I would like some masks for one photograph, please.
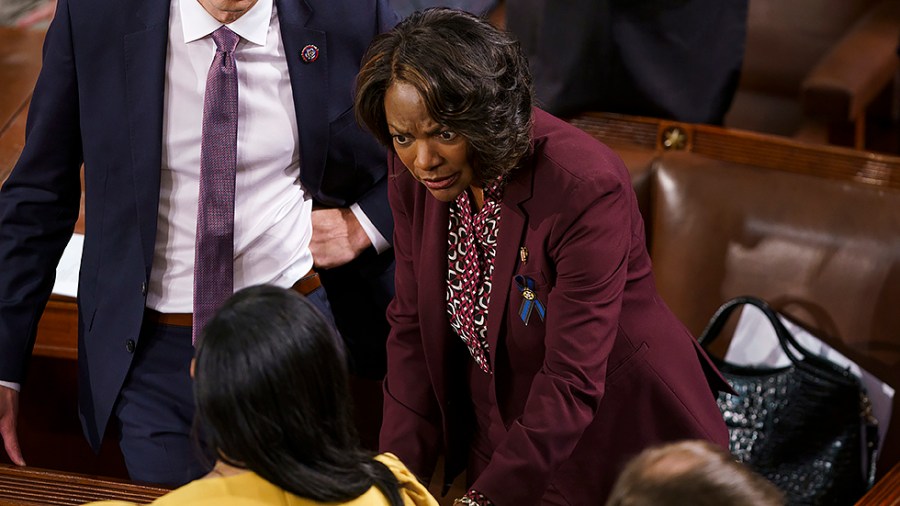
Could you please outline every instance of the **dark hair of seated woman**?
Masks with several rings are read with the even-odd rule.
[[[205,328],[198,344],[194,369],[194,391],[197,408],[195,424],[207,443],[217,451],[220,459],[231,466],[252,471],[271,483],[296,495],[322,502],[345,502],[360,496],[375,485],[395,506],[403,504],[398,488],[398,481],[389,469],[360,447],[351,415],[347,367],[342,342],[311,303],[294,291],[268,286],[257,286],[241,290],[231,297]]]

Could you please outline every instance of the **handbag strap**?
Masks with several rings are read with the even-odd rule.
[[[727,301],[719,307],[697,340],[705,349],[720,334],[733,311],[739,307],[749,305],[756,307],[763,313],[773,328],[780,345],[788,358],[795,366],[825,374],[836,381],[857,383],[850,372],[827,359],[814,354],[810,352],[800,345],[784,325],[774,310],[764,300],[751,296],[740,296]]]
[[[879,422],[874,415],[871,401],[864,389],[861,389],[860,393],[861,403],[861,416],[864,428],[863,435],[863,444],[865,448],[866,458],[865,464],[866,468],[865,480],[869,488],[875,483],[876,466],[879,456],[878,452],[879,432]]]
[[[697,340],[704,349],[719,335],[735,309],[745,305],[750,305],[759,309],[771,324],[782,348],[790,360],[795,366],[840,383],[851,384],[859,388],[860,398],[860,416],[863,427],[862,442],[865,448],[866,457],[865,479],[869,488],[874,483],[876,464],[878,457],[877,447],[879,438],[879,422],[873,415],[871,403],[865,390],[848,368],[842,368],[826,358],[814,354],[799,344],[775,312],[764,300],[751,296],[740,296],[727,301],[719,307]]]

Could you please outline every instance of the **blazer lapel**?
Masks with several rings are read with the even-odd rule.
[[[419,314],[424,353],[432,375],[436,394],[441,403],[447,399],[445,380],[447,360],[451,353],[450,348],[454,343],[455,334],[450,330],[446,309],[447,269],[447,225],[449,217],[449,205],[440,201],[425,193],[423,238],[419,252],[420,264],[418,275],[423,277],[419,281]],[[441,307],[441,311],[435,311],[434,307]]]
[[[321,188],[322,169],[328,142],[329,126],[328,101],[323,98],[328,96],[329,81],[327,45],[326,32],[305,27],[314,12],[305,0],[275,0],[281,28],[281,34],[288,66],[299,133],[301,165],[305,185],[311,188]],[[303,48],[312,45],[318,49],[318,56],[315,61],[305,62],[300,55]]]
[[[522,204],[531,198],[533,191],[534,168],[527,166],[515,171],[504,192],[501,207],[501,215],[500,228],[492,278],[492,284],[487,323],[488,333],[487,340],[491,351],[490,358],[493,367],[497,349],[500,327],[504,321],[511,282],[518,255],[518,249],[523,239],[528,217]]]
[[[163,106],[170,1],[140,0],[126,24],[126,33],[124,37],[125,79],[131,158],[140,231],[147,275],[151,266],[156,232],[162,150]]]

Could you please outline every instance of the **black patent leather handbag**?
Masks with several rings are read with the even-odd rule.
[[[752,305],[761,310],[773,327],[779,342],[792,365],[780,368],[743,366],[712,357],[737,394],[720,393],[717,400],[729,431],[731,451],[736,458],[767,478],[784,491],[788,504],[847,505],[855,503],[873,483],[878,431],[865,390],[856,376],[828,359],[811,353],[797,342],[767,303],[758,298],[745,296],[729,300],[718,309],[698,340],[705,349],[717,337],[733,311],[741,306]]]

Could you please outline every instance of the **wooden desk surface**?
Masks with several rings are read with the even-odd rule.
[[[52,295],[46,307],[38,326],[38,332],[33,353],[40,356],[76,360],[77,358],[77,306],[74,298]]]
[[[139,503],[147,503],[168,492],[166,488],[142,485],[118,479],[92,477],[84,475],[28,467],[22,468],[0,463],[0,504],[7,505],[79,505],[88,502],[103,500],[120,500]]]

